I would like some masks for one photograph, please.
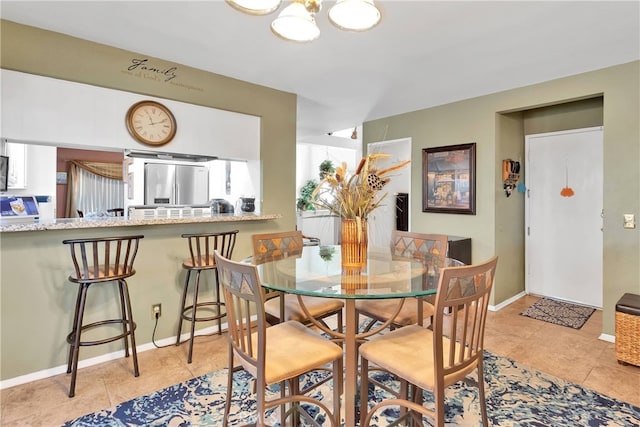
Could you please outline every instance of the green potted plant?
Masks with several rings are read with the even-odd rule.
[[[327,159],[322,162],[319,166],[319,176],[320,180],[324,180],[327,175],[335,173],[335,168],[332,161]]]
[[[307,180],[305,184],[301,187],[299,193],[299,197],[296,204],[298,210],[304,211],[307,210],[315,210],[315,207],[312,201],[312,195],[314,191],[318,185],[318,182],[314,180]]]

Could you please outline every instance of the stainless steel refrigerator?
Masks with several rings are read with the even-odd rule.
[[[207,166],[151,163],[145,163],[144,173],[145,187],[145,205],[189,205],[206,204],[209,199],[209,171]]]

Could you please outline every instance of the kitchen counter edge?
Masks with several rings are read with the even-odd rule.
[[[208,223],[235,222],[256,221],[273,220],[282,218],[282,214],[248,214],[246,215],[216,215],[204,217],[178,218],[129,219],[120,217],[98,218],[94,219],[80,218],[71,219],[37,220],[30,222],[6,223],[0,223],[0,233],[30,231],[69,230],[78,229],[114,227],[141,226],[177,224]]]

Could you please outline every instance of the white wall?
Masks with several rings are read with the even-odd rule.
[[[25,145],[25,188],[18,188],[10,189],[2,195],[43,195],[50,196],[54,207],[56,200],[56,158],[57,154],[56,147],[33,145]]]
[[[2,69],[0,73],[1,85],[1,123],[0,136],[11,142],[20,142],[28,144],[29,150],[44,150],[46,145],[54,154],[34,154],[27,157],[27,168],[35,174],[28,177],[29,187],[19,194],[50,194],[55,198],[56,147],[122,151],[126,149],[215,156],[220,158],[241,160],[243,165],[234,167],[233,175],[238,179],[228,200],[233,203],[240,196],[256,196],[256,211],[261,211],[260,129],[262,121],[259,117],[169,100]],[[125,115],[131,105],[143,99],[157,100],[165,105],[173,112],[178,125],[175,139],[162,147],[146,146],[135,141],[126,130]],[[125,206],[144,204],[143,167],[136,163],[129,170],[133,175],[133,198],[128,198],[128,187],[125,180]],[[43,167],[39,162],[52,161]]]
[[[226,193],[226,172],[224,159],[210,162],[210,198],[220,198],[225,199],[234,205],[237,213],[240,206],[238,203],[239,197],[252,197],[256,198],[256,204],[259,200],[259,190],[254,179],[255,177],[250,174],[250,166],[249,162],[237,161],[231,161],[231,176],[230,178],[231,186],[229,194]],[[255,209],[261,210],[258,204]]]
[[[2,123],[1,136],[10,140],[81,148],[115,150],[136,149],[217,156],[221,158],[260,160],[260,118],[253,116],[159,98],[7,70],[1,69],[0,74],[1,83]],[[130,106],[144,99],[156,100],[169,108],[176,118],[177,132],[173,141],[161,147],[151,147],[135,141],[128,133],[125,123],[126,113]]]
[[[354,148],[344,148],[332,146],[309,144],[301,144],[297,144],[296,161],[296,191],[298,192],[307,180],[313,179],[319,182],[319,165],[325,160],[331,160],[335,166],[339,166],[342,162],[346,162],[348,171],[354,171],[361,157],[361,152]]]

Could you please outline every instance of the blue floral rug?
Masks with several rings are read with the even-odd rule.
[[[593,391],[550,375],[522,366],[509,359],[485,352],[485,375],[489,424],[496,426],[580,426],[635,427],[640,426],[640,408],[597,393]],[[227,369],[201,376],[123,403],[114,407],[80,417],[63,425],[68,426],[221,426],[226,392]],[[448,389],[446,407],[446,425],[481,426],[477,397],[477,389],[460,381],[456,386]],[[244,371],[234,373],[234,394],[230,426],[244,425],[254,420],[255,404],[251,392],[250,376]],[[385,426],[396,414],[391,410],[378,415],[372,425]],[[329,382],[316,391],[330,407],[331,393]],[[370,405],[386,396],[383,392],[378,389],[369,392]],[[269,422],[277,427],[279,418],[276,408],[269,416]],[[392,378],[381,376],[387,383],[393,385]],[[432,396],[425,393],[425,398],[432,401]],[[274,396],[280,391],[273,389]]]

